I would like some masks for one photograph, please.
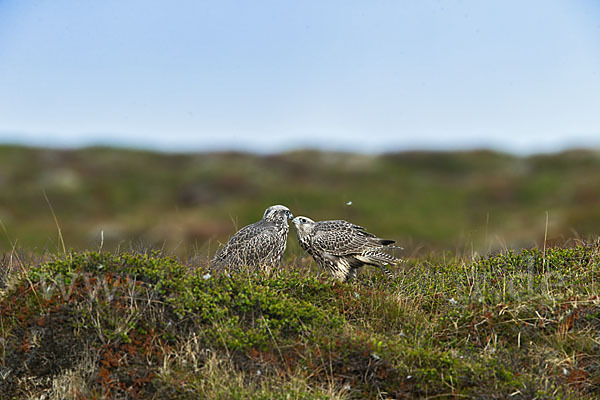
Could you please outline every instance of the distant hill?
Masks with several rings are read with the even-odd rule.
[[[160,247],[175,253],[208,257],[235,229],[259,219],[267,205],[285,204],[297,215],[307,215],[314,219],[349,219],[384,237],[394,238],[404,246],[408,255],[433,250],[445,250],[465,254],[517,247],[541,246],[545,240],[563,243],[573,239],[597,236],[600,229],[600,152],[581,150],[522,158],[488,151],[456,152],[406,152],[378,156],[310,151],[298,151],[268,156],[233,153],[167,154],[108,148],[89,148],[78,150],[56,150],[0,145],[0,219],[4,227],[0,235],[0,252],[8,252],[13,246],[41,251],[62,248],[50,204],[54,212],[66,247],[78,249],[103,247],[110,250],[139,246]],[[290,240],[291,252],[300,251],[294,240]]]

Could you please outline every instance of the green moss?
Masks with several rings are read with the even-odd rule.
[[[377,271],[368,271],[352,284],[334,284],[290,265],[270,276],[245,272],[211,275],[203,269],[160,254],[73,252],[31,265],[0,298],[0,362],[12,372],[0,381],[0,393],[15,397],[28,393],[51,393],[49,383],[68,371],[81,371],[79,392],[83,397],[166,398],[212,397],[217,398],[376,398],[413,398],[437,396],[468,396],[478,398],[505,398],[517,392],[523,397],[570,398],[593,398],[599,394],[600,371],[597,338],[600,333],[599,256],[597,244],[512,252],[470,260],[446,257],[411,260],[394,280],[383,279]]]

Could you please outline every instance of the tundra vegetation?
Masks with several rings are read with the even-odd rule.
[[[144,253],[72,252],[28,260],[13,254],[3,258],[0,303],[0,391],[4,398],[86,399],[303,398],[479,398],[490,399],[519,398],[598,398],[600,392],[600,247],[598,242],[565,247],[512,251],[468,260],[444,255],[409,259],[393,280],[375,270],[365,270],[354,283],[337,284],[301,259],[287,259],[281,269],[269,274],[242,272],[213,275],[204,267],[155,252]]]

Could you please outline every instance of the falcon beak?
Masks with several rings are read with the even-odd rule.
[[[290,220],[294,218],[293,213],[292,215],[291,211],[287,211],[287,216],[289,220],[290,218]]]

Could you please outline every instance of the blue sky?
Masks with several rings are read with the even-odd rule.
[[[98,143],[158,148],[170,151],[228,149],[268,152],[307,147],[374,152],[420,148],[446,149],[488,147],[519,153],[551,151],[573,146],[600,147],[600,4],[596,1],[511,0],[493,1],[349,1],[199,1],[108,0],[100,1],[35,0],[31,1],[0,0],[0,141],[61,146],[74,146]]]

